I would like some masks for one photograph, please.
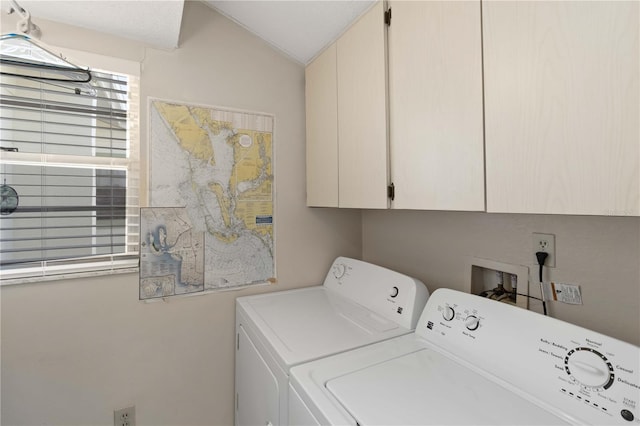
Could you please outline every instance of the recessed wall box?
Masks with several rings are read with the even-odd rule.
[[[517,279],[517,294],[515,298],[503,298],[502,301],[513,304],[524,309],[528,309],[529,281],[529,268],[525,266],[509,264],[492,260],[469,256],[466,259],[466,268],[467,286],[466,291],[472,294],[480,294],[484,292],[493,290],[496,286],[498,281],[496,272],[502,272],[505,290],[512,290],[510,275],[515,275]]]

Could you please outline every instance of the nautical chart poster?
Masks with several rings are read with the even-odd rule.
[[[149,178],[150,204],[151,208],[183,207],[194,232],[204,233],[204,290],[221,289],[275,281],[273,141],[274,117],[268,114],[237,111],[223,108],[186,104],[156,99],[149,99],[149,147],[150,159]]]
[[[141,236],[140,241],[140,299],[147,299],[199,292],[204,291],[204,233],[196,231],[190,222],[185,208],[142,208],[140,215]]]

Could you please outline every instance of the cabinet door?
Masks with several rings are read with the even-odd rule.
[[[495,212],[581,214],[594,215],[640,215],[639,132],[639,3],[635,1],[618,2],[610,1],[513,1],[509,2],[485,1],[483,5],[486,129],[487,211]]]
[[[391,206],[401,209],[484,210],[484,172],[482,90],[482,56],[480,0],[455,2],[443,1],[391,1],[392,18],[389,30],[389,85],[391,168],[392,180],[395,185],[395,199]]]
[[[307,206],[338,207],[338,146],[337,111],[336,47],[335,42],[312,62],[305,70],[306,117],[306,132],[307,198]]]
[[[337,42],[338,127],[339,201],[340,207],[366,208],[388,208],[388,201],[386,189],[388,182],[388,146],[386,96],[386,68],[385,45],[386,31],[384,21],[383,2],[378,2],[373,8],[357,21]]]

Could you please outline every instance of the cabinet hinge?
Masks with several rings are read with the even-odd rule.
[[[391,183],[387,188],[387,196],[393,201],[395,197],[395,187],[394,183]]]
[[[389,26],[390,26],[391,20],[391,16],[392,16],[391,12],[391,8],[390,8],[384,12],[384,23]]]

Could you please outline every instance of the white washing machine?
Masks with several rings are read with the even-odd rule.
[[[394,271],[354,259],[339,257],[332,264],[323,285],[299,289],[237,298],[236,304],[236,329],[237,335],[235,377],[236,396],[235,425],[287,425],[289,369],[296,365],[412,332],[429,296],[427,289],[422,282]]]
[[[291,370],[290,409],[290,424],[307,425],[551,425],[557,424],[618,425],[640,425],[640,348],[586,329],[499,302],[452,290],[438,289],[431,295],[414,333],[295,367]]]

